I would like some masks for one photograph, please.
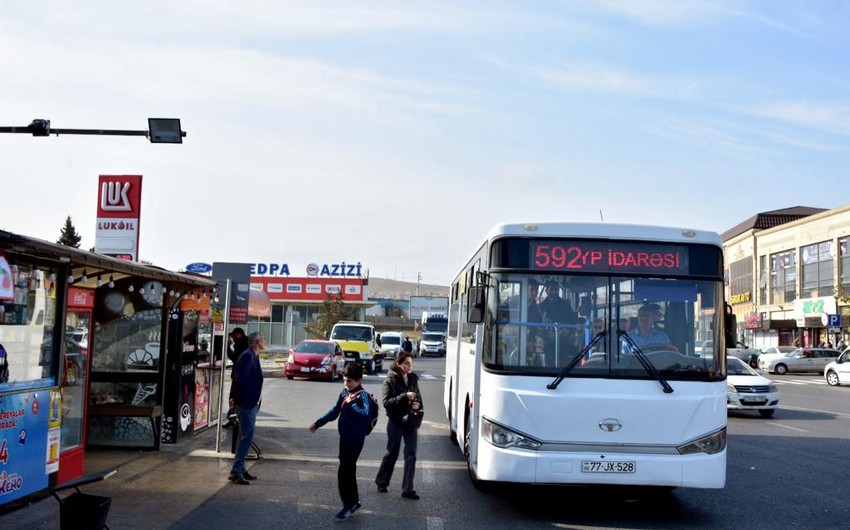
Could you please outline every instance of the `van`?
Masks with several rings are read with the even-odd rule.
[[[387,359],[394,359],[401,350],[402,344],[404,340],[404,335],[400,332],[385,332],[380,335],[381,342],[380,351]]]

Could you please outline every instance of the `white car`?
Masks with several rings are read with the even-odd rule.
[[[788,372],[807,372],[822,373],[828,364],[836,359],[841,354],[837,350],[825,348],[798,348],[786,355],[780,354],[774,354],[760,355],[758,358],[758,366],[761,370],[782,375]]]
[[[772,417],[779,404],[779,392],[776,384],[762,376],[741,360],[733,357],[727,357],[727,410],[749,410],[758,411],[761,416],[767,418]]]
[[[837,386],[843,384],[850,384],[850,346],[844,350],[844,351],[836,360],[829,363],[824,370],[824,376],[827,383],[831,386]]]

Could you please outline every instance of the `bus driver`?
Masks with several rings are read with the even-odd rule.
[[[660,306],[654,303],[650,303],[642,305],[638,312],[637,323],[637,327],[629,331],[628,335],[638,348],[643,348],[646,346],[658,344],[663,345],[670,344],[671,342],[667,334],[655,328],[655,323],[661,318],[662,314]]]

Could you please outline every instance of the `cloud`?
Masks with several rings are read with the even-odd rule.
[[[718,18],[726,18],[734,15],[738,12],[731,9],[718,0],[678,0],[674,1],[662,0],[631,0],[627,1],[615,0],[595,0],[596,4],[606,11],[623,16],[649,26],[660,27],[683,27],[707,24]]]
[[[802,101],[779,101],[755,106],[749,111],[753,114],[760,117],[772,119],[829,133],[845,136],[850,135],[850,104],[846,103],[814,102]]]

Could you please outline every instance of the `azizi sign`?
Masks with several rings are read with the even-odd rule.
[[[95,247],[95,252],[132,261],[138,261],[139,226],[142,180],[142,175],[99,175],[99,183],[96,238]]]

